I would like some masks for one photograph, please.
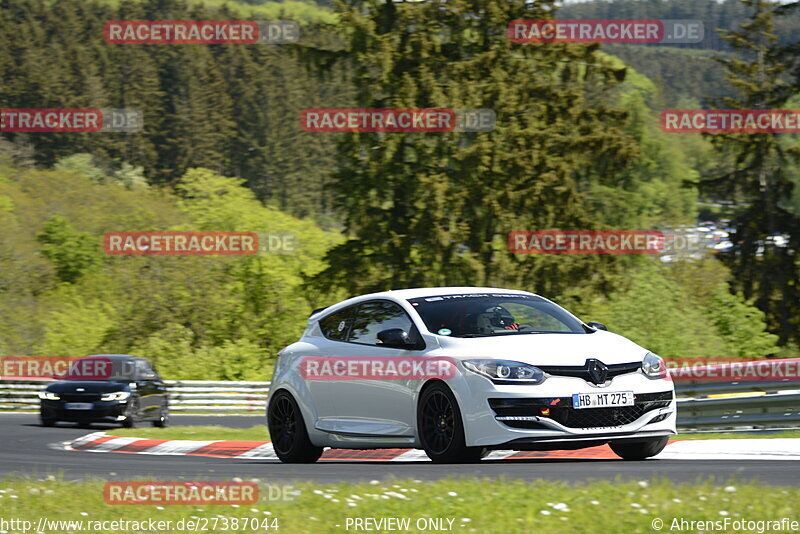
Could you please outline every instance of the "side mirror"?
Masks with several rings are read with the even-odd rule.
[[[607,327],[603,324],[598,322],[591,321],[593,322],[590,322],[586,323],[586,325],[595,329],[596,330],[601,330],[608,331]]]
[[[380,331],[377,335],[377,339],[382,343],[379,345],[393,348],[411,348],[416,345],[411,340],[407,332],[400,328],[393,328]]]

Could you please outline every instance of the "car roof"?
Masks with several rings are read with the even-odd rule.
[[[145,359],[140,357],[131,355],[117,354],[95,354],[87,356],[87,358],[98,357],[102,357],[107,358],[113,360],[127,360],[134,359],[132,360]]]
[[[490,287],[466,287],[458,286],[456,287],[439,287],[417,288],[384,291],[357,296],[313,312],[309,319],[315,319],[321,316],[325,312],[331,310],[337,310],[350,305],[366,300],[385,298],[394,298],[400,300],[406,300],[415,298],[457,294],[488,293],[536,295],[527,291]]]
[[[532,294],[525,291],[491,287],[434,287],[430,288],[414,288],[410,289],[394,290],[373,294],[375,296],[390,296],[402,299],[409,299],[423,297],[456,294],[487,293],[495,293]]]

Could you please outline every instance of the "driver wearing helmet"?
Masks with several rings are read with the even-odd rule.
[[[501,306],[493,306],[478,314],[476,324],[478,334],[493,334],[497,329],[512,330],[519,330],[520,325],[516,322],[514,317],[508,310]]]

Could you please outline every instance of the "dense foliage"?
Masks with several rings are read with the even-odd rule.
[[[793,23],[762,9],[760,31],[779,35],[763,42],[761,51],[715,40],[694,48],[569,45],[530,46],[511,43],[503,33],[509,19],[550,17],[557,7],[551,0],[460,0],[394,3],[375,0],[348,0],[327,9],[310,3],[62,0],[0,0],[0,24],[16,31],[0,33],[0,101],[4,108],[130,107],[145,111],[145,131],[133,134],[2,134],[0,141],[0,354],[78,355],[102,352],[132,352],[150,356],[168,378],[264,379],[277,350],[300,335],[310,310],[359,292],[426,285],[497,285],[536,291],[668,357],[790,355],[800,340],[797,241],[763,255],[758,246],[770,235],[795,232],[800,214],[796,136],[706,138],[695,134],[666,134],[658,129],[657,110],[682,102],[689,108],[725,95],[743,107],[768,92],[775,106],[789,106],[800,85]],[[531,256],[510,254],[505,247],[508,231],[547,229],[648,229],[694,224],[700,194],[707,203],[734,202],[727,214],[744,244],[723,263],[712,257],[666,264],[651,256]],[[305,25],[301,43],[282,46],[106,45],[101,34],[107,19],[173,19],[292,18]],[[109,230],[287,230],[300,236],[298,254],[245,257],[112,257],[102,251],[102,235]],[[496,111],[497,127],[489,133],[314,134],[299,129],[298,111],[314,107],[419,107],[490,108]],[[759,1],[718,3],[647,2],[648,18],[703,18],[707,33],[748,20]],[[609,3],[634,17],[646,2],[618,0],[568,6],[559,16],[605,16]],[[768,80],[746,77],[765,56],[777,73]],[[775,186],[763,195],[757,178],[766,167]],[[729,63],[713,61],[710,49],[720,50]]]
[[[237,179],[223,177],[204,169],[190,169],[177,185],[181,196],[140,185],[130,189],[110,178],[94,183],[91,174],[4,166],[0,167],[0,305],[0,354],[23,354],[73,356],[95,353],[139,353],[148,355],[168,378],[264,379],[265,367],[278,350],[298,337],[311,310],[318,304],[317,298],[302,291],[302,280],[320,270],[322,253],[339,240],[336,235],[320,230],[316,225],[262,205]],[[261,254],[254,256],[108,256],[102,251],[103,233],[121,230],[228,230],[295,233],[299,245],[296,254]]]

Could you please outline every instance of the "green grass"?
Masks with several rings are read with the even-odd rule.
[[[36,522],[42,517],[52,520],[102,521],[119,519],[140,521],[150,519],[176,522],[196,518],[221,521],[246,518],[277,519],[278,532],[293,534],[346,532],[347,518],[410,518],[410,528],[400,532],[419,532],[415,525],[417,520],[429,518],[452,520],[451,532],[576,534],[654,533],[654,520],[662,520],[667,533],[674,517],[690,521],[736,519],[757,520],[800,519],[796,503],[800,501],[800,489],[740,483],[735,480],[716,485],[711,481],[677,485],[662,479],[623,482],[619,480],[576,484],[505,479],[447,479],[435,482],[412,480],[393,480],[354,484],[295,483],[291,502],[272,502],[254,505],[153,506],[108,506],[103,499],[103,481],[95,479],[76,483],[52,477],[43,480],[12,478],[0,479],[0,504],[4,519],[14,518]],[[248,467],[255,477],[269,474],[268,465]],[[78,528],[61,525],[46,532],[82,532]],[[238,532],[271,532],[275,529],[239,529]],[[158,529],[159,534],[182,531],[174,528]],[[133,528],[119,528],[112,531],[123,533],[134,532]],[[696,532],[701,529],[684,527],[682,532]],[[208,531],[224,532],[221,526]],[[732,528],[713,532],[735,532]],[[257,480],[262,486],[269,480]],[[769,532],[785,532],[778,528]]]
[[[269,441],[268,429],[263,425],[240,429],[226,427],[218,425],[209,425],[207,426],[178,426],[163,428],[146,427],[130,429],[112,429],[105,432],[111,435],[125,437],[138,437],[150,439],[183,440],[199,440],[203,441],[210,440],[253,441]]]

